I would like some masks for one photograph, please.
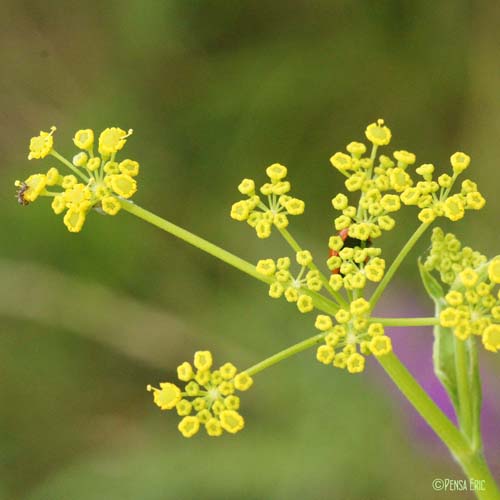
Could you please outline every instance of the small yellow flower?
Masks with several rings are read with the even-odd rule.
[[[58,215],[62,213],[67,207],[66,208],[66,203],[64,199],[63,195],[56,195],[53,200],[51,206],[55,214]]]
[[[486,201],[482,195],[478,192],[469,192],[466,196],[466,206],[468,209],[479,210],[483,208],[486,203]]]
[[[379,146],[383,146],[389,144],[391,137],[391,132],[389,128],[384,125],[384,120],[380,119],[376,122],[369,125],[366,129],[365,134],[368,140],[375,145]]]
[[[178,378],[182,381],[187,382],[193,378],[194,374],[193,369],[190,363],[189,362],[185,362],[183,363],[177,367],[177,374]]]
[[[107,128],[102,132],[99,137],[99,153],[104,156],[112,155],[122,149],[126,142],[127,137],[129,137],[133,132],[131,128],[128,132],[116,127],[110,127],[112,128]]]
[[[243,429],[244,425],[244,419],[240,414],[235,411],[231,410],[224,410],[219,414],[220,421],[222,428],[228,432],[233,434]]]
[[[331,317],[326,315],[318,315],[316,318],[315,324],[315,328],[316,328],[321,331],[326,331],[330,329],[333,325]]]
[[[74,175],[70,174],[71,175],[67,175],[63,176],[61,185],[63,189],[67,190],[71,188],[76,185],[78,181],[76,177]]]
[[[221,435],[223,431],[221,424],[221,422],[216,418],[210,418],[205,424],[205,428],[208,435],[212,437],[216,437]]]
[[[390,353],[392,350],[392,345],[390,337],[383,335],[378,335],[373,337],[369,343],[369,347],[372,353],[376,356],[381,356]]]
[[[279,181],[287,176],[287,168],[279,163],[275,163],[268,167],[266,170],[268,177],[274,181]]]
[[[111,189],[120,196],[127,199],[132,197],[137,190],[137,183],[133,178],[126,174],[120,174],[108,176]]]
[[[463,303],[463,296],[460,292],[456,291],[450,291],[445,297],[446,300],[449,305],[453,307],[457,307]]]
[[[101,201],[102,210],[107,214],[110,215],[115,215],[119,212],[121,208],[121,204],[119,200],[115,197],[111,196],[105,196]]]
[[[270,259],[262,259],[257,263],[256,270],[261,274],[265,276],[269,277],[274,275],[276,271],[276,266],[274,260]]]
[[[84,152],[80,152],[74,156],[72,161],[73,165],[74,165],[78,167],[84,167],[88,161],[88,157],[86,153]]]
[[[457,325],[460,319],[460,315],[458,310],[452,307],[448,307],[441,311],[439,319],[441,326],[446,327],[453,327]]]
[[[312,257],[311,253],[307,250],[303,250],[296,253],[296,262],[302,266],[308,266],[312,261]]]
[[[237,370],[235,366],[232,363],[228,362],[226,363],[220,367],[220,372],[224,380],[229,380],[233,378],[236,374]]]
[[[394,153],[394,157],[398,162],[398,166],[401,167],[405,168],[406,166],[414,164],[416,160],[416,158],[415,154],[404,150],[399,150],[401,151],[395,151]]]
[[[483,343],[486,349],[493,352],[498,352],[500,349],[500,324],[490,324],[484,331],[482,337]]]
[[[363,298],[359,298],[350,303],[350,308],[351,314],[356,316],[364,314],[368,312],[370,308],[370,303]]]
[[[295,198],[292,198],[285,203],[285,207],[287,211],[290,215],[299,215],[303,213],[304,213],[305,205],[303,201]]]
[[[242,372],[240,373],[234,377],[234,385],[237,390],[244,391],[248,390],[253,384],[253,379],[246,372]]]
[[[365,358],[358,353],[354,353],[349,355],[346,362],[347,370],[351,373],[360,373],[364,371],[365,365]]]
[[[432,223],[435,219],[436,215],[435,211],[431,208],[425,208],[420,211],[418,215],[418,219],[422,222],[428,224]]]
[[[475,286],[477,282],[479,277],[477,273],[472,269],[471,268],[467,268],[458,274],[461,280],[465,287],[470,288],[474,287]]]
[[[85,150],[89,150],[92,146],[94,142],[94,134],[93,130],[89,129],[83,129],[77,131],[73,139],[74,144],[79,148]]]
[[[499,284],[500,282],[500,256],[497,256],[493,259],[492,259],[488,266],[488,276],[491,282],[495,284]]]
[[[351,318],[351,314],[347,310],[343,309],[339,309],[335,315],[335,318],[338,323],[341,324],[347,323]]]
[[[457,152],[450,157],[450,161],[454,172],[458,174],[465,170],[469,166],[471,158],[466,154],[461,152]]]
[[[99,168],[101,164],[101,158],[99,157],[95,157],[88,160],[86,167],[90,172],[94,172],[99,169]]]
[[[314,308],[314,304],[312,298],[309,296],[304,294],[299,296],[297,302],[297,306],[298,310],[302,313],[306,313],[312,311]]]
[[[26,201],[30,202],[34,202],[40,195],[44,190],[46,185],[47,177],[43,174],[34,174],[29,177],[25,182],[27,188],[24,192],[23,196]]]
[[[348,152],[352,154],[355,158],[360,158],[366,151],[366,147],[363,143],[357,142],[353,142],[349,143],[346,148]]]
[[[31,138],[29,147],[30,151],[28,158],[29,160],[34,159],[40,159],[44,158],[52,151],[53,147],[53,134],[57,128],[54,126],[52,126],[49,132],[40,131],[40,135]]]
[[[316,354],[316,358],[319,362],[324,364],[326,365],[330,364],[333,360],[335,356],[335,352],[332,346],[328,345],[325,344],[318,347]]]
[[[339,170],[344,171],[350,169],[352,166],[352,158],[348,155],[344,153],[338,152],[337,151],[330,159],[331,164],[336,168]]]
[[[447,218],[453,221],[461,220],[464,216],[464,204],[461,198],[457,195],[454,195],[446,199],[444,203],[444,213]]]
[[[260,220],[255,226],[257,237],[261,239],[265,239],[271,236],[271,223],[268,222],[264,220]]]
[[[235,203],[232,206],[230,215],[232,219],[239,221],[243,221],[248,219],[250,212],[247,200],[243,200]]]
[[[373,323],[369,325],[368,329],[368,333],[371,337],[380,336],[384,334],[384,328],[382,324],[380,323]]]
[[[86,218],[86,212],[77,209],[71,208],[66,212],[63,220],[65,225],[69,231],[75,233],[80,232],[82,228]]]
[[[397,167],[390,170],[389,177],[390,184],[393,189],[398,192],[403,192],[412,185],[412,181],[410,176],[402,167]]]
[[[61,176],[57,168],[53,167],[48,170],[48,171],[46,175],[46,185],[49,186],[53,186],[58,184],[62,181]]]
[[[200,422],[198,418],[193,416],[185,416],[181,421],[178,426],[179,431],[181,432],[184,437],[189,438],[196,434],[199,430]]]
[[[213,361],[210,351],[197,351],[194,356],[194,366],[200,371],[204,370],[208,370],[211,368]]]
[[[342,193],[338,193],[332,200],[332,206],[337,210],[345,210],[348,205],[348,200],[347,196]]]
[[[128,159],[126,159],[119,163],[118,168],[121,173],[134,177],[138,175],[139,173],[139,163],[136,161]]]
[[[174,408],[181,399],[181,392],[179,388],[174,384],[168,383],[160,383],[160,389],[155,388],[151,386],[147,387],[148,391],[152,391],[153,395],[154,403],[158,406],[163,410],[169,410]]]
[[[241,183],[239,184],[238,189],[242,194],[252,196],[255,192],[255,182],[251,179],[243,179]]]

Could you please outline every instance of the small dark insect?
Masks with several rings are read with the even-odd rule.
[[[19,182],[17,193],[16,191],[17,200],[20,205],[25,206],[29,204],[29,201],[25,199],[24,195],[26,191],[27,191],[29,187],[25,182],[21,182],[20,184]]]

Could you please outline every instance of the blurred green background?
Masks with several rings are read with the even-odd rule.
[[[276,161],[287,165],[295,194],[307,202],[306,215],[293,221],[292,233],[318,256],[325,252],[333,216],[330,201],[343,182],[329,165],[328,158],[352,140],[362,140],[365,125],[383,116],[393,132],[393,148],[414,150],[418,160],[447,168],[450,153],[463,149],[474,158],[470,173],[489,202],[484,210],[453,226],[453,231],[485,253],[499,252],[498,160],[493,150],[500,134],[499,3],[491,1],[285,1],[117,0],[77,2],[3,0],[0,4],[0,86],[1,217],[0,284],[0,498],[40,500],[268,499],[322,498],[370,500],[453,498],[455,494],[432,494],[433,477],[462,477],[443,447],[416,443],[411,422],[388,392],[378,367],[370,368],[373,376],[351,376],[315,363],[312,350],[262,373],[242,403],[247,426],[241,435],[214,440],[202,436],[186,441],[176,432],[178,417],[153,407],[145,384],[174,378],[176,367],[197,349],[212,349],[218,363],[230,359],[243,368],[313,333],[310,319],[282,301],[271,301],[262,285],[125,213],[113,218],[91,214],[81,234],[69,234],[44,199],[23,209],[15,202],[13,181],[53,165],[52,160],[27,162],[28,138],[55,123],[57,151],[68,156],[74,154],[71,139],[76,129],[115,126],[135,129],[125,154],[140,161],[142,170],[136,202],[252,261],[289,252],[277,235],[262,243],[247,226],[230,220],[229,207],[240,196],[235,187],[244,176],[263,180],[265,166]],[[406,262],[390,293],[403,294],[425,314],[432,310],[420,286],[407,283],[416,278],[414,258]],[[415,212],[399,218],[399,229],[384,240],[389,259],[416,226]],[[498,358],[484,360],[498,371]],[[414,257],[429,245],[422,240]]]

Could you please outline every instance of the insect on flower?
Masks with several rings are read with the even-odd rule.
[[[25,182],[19,182],[17,185],[18,189],[16,193],[17,200],[20,205],[25,206],[29,204],[29,202],[24,196],[29,187]]]
[[[355,238],[348,236],[349,228],[345,228],[338,232],[338,234],[344,242],[344,247],[353,248],[357,247],[364,248],[371,246],[371,239],[369,238],[365,241]],[[329,249],[329,257],[339,256],[339,252],[333,249]],[[332,270],[332,274],[341,274],[340,267]],[[370,257],[366,257],[365,263],[367,263]]]

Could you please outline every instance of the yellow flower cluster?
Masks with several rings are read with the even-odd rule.
[[[193,364],[185,362],[178,366],[177,375],[179,380],[186,383],[183,391],[176,385],[168,382],[160,383],[159,389],[148,385],[147,390],[153,392],[153,402],[163,410],[176,409],[178,415],[182,417],[178,427],[183,436],[189,438],[196,434],[203,425],[209,436],[220,436],[224,431],[233,434],[243,429],[244,425],[244,419],[238,412],[240,405],[240,398],[235,395],[235,391],[246,391],[253,385],[253,379],[245,372],[238,373],[236,368],[233,364],[228,362],[216,369],[212,370],[213,360],[210,351],[196,351]]]
[[[318,315],[314,326],[325,334],[325,343],[318,348],[316,354],[317,360],[324,364],[347,370],[351,373],[359,373],[363,371],[365,366],[365,356],[372,354],[379,357],[392,351],[391,338],[385,335],[383,325],[375,322],[370,323],[369,316],[370,305],[365,299],[359,298],[351,302],[349,310],[341,309],[336,313],[334,319],[327,315]]]
[[[295,278],[290,271],[291,262],[290,258],[286,257],[279,258],[276,262],[272,259],[264,259],[259,261],[256,267],[258,272],[267,277],[272,277],[273,279],[269,289],[269,296],[276,299],[284,296],[288,302],[295,302],[299,311],[306,314],[314,309],[313,299],[307,294],[307,290],[317,292],[321,290],[322,284],[319,271],[315,270],[306,271],[312,262],[312,254],[307,250],[302,250],[296,253],[296,262],[302,267]]]
[[[367,149],[363,143],[351,142],[347,147],[348,154],[341,152],[335,153],[330,159],[331,164],[346,177],[345,186],[349,192],[361,192],[358,207],[349,203],[348,197],[341,193],[332,199],[332,206],[343,213],[335,219],[335,228],[339,231],[347,229],[349,237],[364,241],[379,237],[382,232],[393,229],[396,223],[391,214],[401,209],[401,202],[405,205],[417,205],[420,209],[418,217],[422,222],[429,223],[439,216],[444,216],[453,221],[461,219],[467,209],[480,210],[486,203],[474,182],[467,180],[462,181],[460,193],[449,195],[458,176],[469,166],[470,156],[459,152],[451,156],[453,175],[443,174],[434,181],[433,176],[435,168],[432,164],[422,164],[415,170],[419,177],[415,181],[409,171],[409,167],[416,163],[416,154],[403,150],[394,151],[392,158],[385,155],[376,156],[378,147],[390,144],[391,132],[381,119],[367,127],[365,134],[373,146],[370,156],[365,156]]]
[[[463,247],[454,234],[450,233],[445,234],[441,228],[437,227],[433,231],[431,239],[431,250],[424,264],[425,269],[430,272],[436,269],[440,274],[441,282],[451,285],[455,282],[459,273],[468,268],[476,269],[486,262],[487,258],[479,252],[469,247]]]
[[[39,136],[33,137],[30,142],[28,159],[42,159],[50,155],[57,159],[71,170],[72,174],[62,175],[56,167],[52,167],[45,173],[33,174],[24,181],[16,181],[18,200],[23,206],[33,202],[40,196],[53,197],[52,208],[57,215],[65,212],[64,223],[70,232],[80,232],[89,212],[93,208],[104,214],[115,215],[121,210],[121,200],[132,198],[138,188],[135,178],[139,172],[139,162],[127,158],[118,163],[115,155],[122,149],[131,133],[115,127],[105,129],[98,137],[98,156],[94,155],[94,132],[90,129],[78,130],[73,139],[75,146],[81,150],[70,162],[53,149],[53,134],[56,128],[52,127],[50,133],[41,131]]]
[[[439,318],[441,326],[452,329],[456,337],[462,340],[466,340],[472,335],[481,336],[484,348],[495,353],[500,350],[500,288],[495,292],[494,288],[500,283],[500,256],[496,256],[487,266],[487,274],[484,270],[484,266],[476,270],[469,267],[458,273],[458,278],[445,298],[448,307],[442,310]]]
[[[372,247],[366,246],[366,242],[351,238],[344,239],[342,230],[340,235],[335,235],[329,238],[330,257],[327,262],[328,267],[333,273],[329,280],[329,285],[334,291],[338,291],[343,287],[348,290],[362,289],[366,286],[367,281],[378,282],[382,279],[385,269],[385,260],[380,257],[381,253],[381,249],[377,247]]]
[[[290,182],[285,180],[287,173],[287,167],[276,163],[269,166],[266,171],[270,181],[263,184],[260,188],[260,193],[267,198],[267,206],[256,192],[254,180],[244,179],[238,187],[239,192],[247,196],[247,199],[239,201],[233,204],[231,210],[231,217],[238,221],[245,221],[254,228],[259,238],[267,238],[271,235],[272,225],[282,230],[289,225],[288,215],[301,215],[304,211],[305,205],[303,201],[288,195],[291,188]]]

